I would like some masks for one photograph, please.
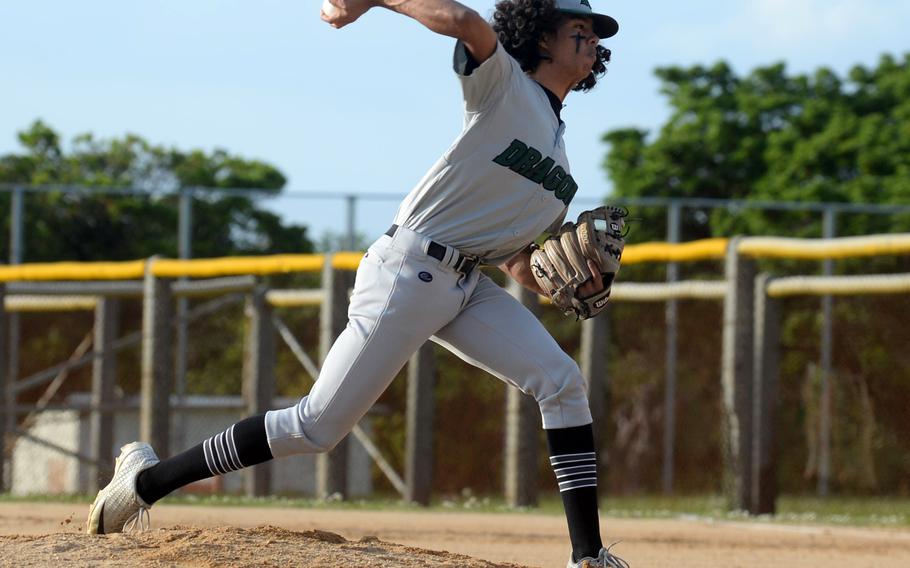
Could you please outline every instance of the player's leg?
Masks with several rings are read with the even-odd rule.
[[[348,311],[349,323],[328,354],[318,379],[309,393],[296,406],[266,413],[266,428],[269,446],[275,457],[303,453],[323,452],[332,448],[348,433],[379,397],[410,357],[430,336],[447,323],[458,313],[466,295],[460,275],[425,254],[425,238],[405,230],[398,230],[393,238],[384,237],[380,240],[386,247],[372,247],[362,263]]]
[[[484,276],[480,280],[468,304],[456,318],[436,334],[433,339],[466,361],[489,372],[535,398],[539,404],[548,442],[550,456],[564,505],[575,561],[585,557],[597,557],[602,545],[599,527],[596,472],[596,454],[593,436],[592,421],[583,378],[577,365],[560,347],[535,316],[504,290]]]
[[[349,323],[329,350],[313,389],[294,406],[245,419],[226,431],[171,459],[165,460],[139,475],[137,486],[140,496],[150,504],[187,483],[252,465],[277,457],[303,453],[318,453],[330,450],[347,434],[369,409],[410,357],[428,337],[456,312],[462,295],[458,291],[446,302],[445,286],[458,283],[453,275],[440,274],[429,284],[416,277],[425,266],[398,252],[373,246],[359,268],[348,312]],[[423,305],[421,300],[431,298],[434,307]]]
[[[419,325],[410,325],[408,329],[401,329],[401,324],[414,323],[395,317],[407,309],[392,313],[377,313],[371,302],[364,302],[355,295],[352,299],[349,325],[336,340],[323,363],[319,378],[309,393],[294,406],[247,418],[192,448],[139,473],[136,484],[138,495],[150,505],[177,489],[195,481],[258,464],[274,458],[303,453],[318,453],[330,450],[345,436],[368,410],[413,353],[433,330],[427,328],[422,335]]]
[[[567,355],[534,315],[511,295],[486,276],[481,275],[466,305],[455,318],[435,333],[432,340],[442,345],[473,365],[485,370],[535,398],[539,403],[544,429],[554,429],[581,426],[592,422],[584,381],[577,364]]]
[[[348,312],[349,324],[330,349],[313,389],[296,406],[244,419],[226,430],[178,455],[159,462],[148,444],[132,444],[125,448],[112,481],[97,497],[90,513],[88,532],[118,532],[125,521],[176,489],[192,482],[286,455],[327,451],[336,445],[368,410],[409,358],[427,338],[457,313],[465,297],[458,275],[420,252],[409,250],[420,243],[402,243],[394,249],[386,236],[373,246],[359,268]],[[108,517],[104,520],[102,513],[106,503]],[[430,274],[431,278],[419,277],[422,272]]]

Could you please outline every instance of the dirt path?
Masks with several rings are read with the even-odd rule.
[[[134,566],[447,566],[468,568],[512,565],[562,568],[568,552],[566,531],[562,517],[533,514],[484,514],[465,512],[393,512],[266,508],[203,507],[159,505],[152,510],[152,531],[142,535],[87,537],[80,534],[87,505],[60,504],[0,503],[0,536],[0,561],[0,565],[67,566],[101,565]],[[603,522],[605,536],[624,541],[615,549],[636,568],[671,566],[675,568],[716,567],[732,568],[791,567],[830,568],[837,566],[894,568],[910,566],[910,530],[778,525],[742,522],[712,522],[700,520],[635,520],[607,518]]]

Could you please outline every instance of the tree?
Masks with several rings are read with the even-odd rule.
[[[111,193],[64,192],[30,193],[26,203],[26,261],[91,260],[120,260],[142,258],[157,254],[177,256],[177,213],[175,191],[181,188],[205,188],[194,191],[193,255],[199,257],[288,252],[311,252],[314,246],[307,236],[305,227],[283,224],[278,216],[257,206],[256,199],[261,193],[222,195],[212,189],[261,189],[272,195],[280,191],[287,179],[276,167],[260,161],[244,159],[219,149],[209,153],[198,150],[186,151],[154,145],[134,134],[108,140],[97,139],[91,134],[82,134],[74,138],[68,150],[64,148],[57,132],[38,119],[18,136],[24,152],[0,156],[0,182],[42,185],[72,185],[113,188]],[[139,194],[129,193],[116,188],[131,188],[146,192]]]
[[[132,133],[119,138],[99,139],[91,134],[77,135],[67,147],[51,127],[39,120],[17,135],[23,151],[0,156],[0,183],[55,186],[64,185],[110,188],[110,193],[56,191],[27,192],[25,202],[25,262],[141,259],[157,254],[177,257],[177,189],[194,188],[192,247],[194,258],[248,254],[313,252],[305,227],[285,224],[278,216],[258,206],[259,191],[242,191],[254,187],[270,196],[280,192],[287,179],[274,165],[237,156],[221,149],[206,153],[200,150],[183,151],[153,144]],[[239,393],[242,352],[243,310],[237,307],[194,323],[190,331],[190,391],[207,393]],[[20,376],[26,376],[68,356],[91,323],[90,314],[55,314],[51,317],[29,314],[23,316]],[[137,389],[137,363],[132,352],[123,355],[125,376],[119,385],[128,392]],[[138,329],[142,312],[135,302],[124,305],[122,328]],[[67,385],[67,389],[87,388],[88,373],[80,370]],[[0,198],[0,224],[9,223],[9,198]],[[0,255],[8,257],[8,240],[0,238]],[[35,398],[41,391],[24,392],[24,399]],[[226,196],[217,189],[236,189]]]
[[[873,69],[856,66],[844,78],[825,68],[808,75],[789,75],[783,63],[760,68],[740,77],[723,61],[712,66],[670,67],[656,70],[672,109],[671,117],[655,135],[637,128],[610,131],[603,138],[610,148],[603,162],[619,197],[700,197],[766,201],[910,204],[910,53],[900,60],[884,55]],[[875,410],[874,437],[874,458],[882,472],[877,489],[890,492],[902,491],[901,476],[906,477],[906,464],[893,456],[907,456],[906,413],[896,401],[905,400],[910,383],[910,356],[900,346],[908,341],[906,326],[899,322],[909,307],[906,296],[839,298],[835,305],[834,365],[838,375],[869,386],[869,407]],[[782,326],[781,401],[779,423],[783,490],[809,491],[812,481],[802,479],[804,429],[817,432],[804,415],[807,402],[801,392],[810,362],[818,360],[819,312],[815,298],[788,301]],[[681,302],[680,312],[701,315],[680,317],[680,382],[677,401],[680,408],[716,409],[719,392],[716,361],[705,345],[719,346],[718,323],[720,315],[699,304]],[[821,217],[792,212],[708,210],[685,212],[682,229],[683,240],[740,234],[820,237]],[[647,337],[661,326],[662,314],[641,305],[619,304],[613,308],[617,321],[636,322],[636,333],[617,334],[618,353],[610,363],[616,371],[613,393],[618,399],[632,389],[662,376],[661,356],[652,346],[663,345],[663,337]],[[705,427],[702,410],[688,413],[686,431],[702,434],[683,437],[676,461],[679,472],[699,471],[696,483],[704,483],[704,465],[719,460],[717,432]],[[849,214],[838,218],[838,234],[849,235],[910,231],[910,215],[893,216]],[[837,263],[836,270],[906,272],[910,267],[909,258],[889,257]],[[632,214],[645,220],[632,225],[634,240],[664,240],[663,211],[643,209]],[[871,490],[858,485],[835,462],[836,486],[855,490]],[[785,273],[795,263],[762,262],[763,268]],[[646,271],[640,266],[623,269],[623,279],[634,279]],[[705,267],[684,265],[687,278]],[[843,430],[859,427],[844,417]],[[623,455],[611,456],[615,463],[627,463]],[[642,325],[650,314],[654,326]],[[645,447],[660,445],[653,439]]]
[[[783,63],[757,69],[741,78],[724,61],[709,67],[667,67],[655,71],[674,112],[652,141],[647,131],[632,128],[608,132],[603,139],[611,147],[603,163],[619,196],[703,197],[774,201],[910,204],[910,53],[901,62],[885,54],[874,69],[855,66],[844,80],[825,67],[810,75],[789,76]],[[820,236],[818,219],[808,221],[798,214],[748,212],[738,216],[716,210],[709,218],[690,211],[683,229],[687,239],[715,236],[780,233],[795,236]],[[881,216],[852,219],[840,232],[848,234],[888,232],[910,228],[910,220],[904,218],[896,228],[893,219]],[[650,236],[662,240],[662,233]]]

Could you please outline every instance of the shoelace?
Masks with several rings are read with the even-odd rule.
[[[148,508],[139,506],[139,509],[126,520],[123,526],[123,532],[131,532],[138,529],[139,532],[144,532],[148,530],[150,526],[150,516]]]
[[[610,552],[613,546],[620,543],[622,541],[615,541],[606,548],[603,558],[605,568],[630,568],[630,565],[624,560],[614,555]]]

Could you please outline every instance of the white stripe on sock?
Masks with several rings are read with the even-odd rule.
[[[559,483],[560,492],[587,487],[596,487],[597,483],[596,477],[591,477],[589,478],[585,478],[569,481]]]
[[[552,466],[562,465],[566,463],[578,462],[579,461],[595,460],[597,455],[593,452],[586,452],[588,453],[569,454],[550,456],[550,462]]]
[[[562,469],[555,470],[557,479],[573,475],[581,474],[585,473],[596,474],[596,466],[592,465],[588,466],[580,466]]]
[[[206,462],[207,467],[209,470],[211,474],[212,472],[212,468],[209,456],[209,451],[205,440],[203,443],[204,458]]]
[[[213,476],[221,474],[221,473],[218,469],[213,449],[212,443],[212,439],[210,438],[203,443],[206,462],[210,472]]]
[[[221,474],[225,474],[228,473],[228,469],[225,467],[224,462],[222,458],[222,454],[220,438],[221,434],[212,437],[212,444],[215,461],[218,469]]]
[[[223,432],[218,435],[219,457],[222,467],[226,472],[231,472],[235,468],[232,468],[228,458],[228,452],[226,444],[225,436],[225,432]]]
[[[244,466],[241,461],[240,461],[236,446],[236,442],[234,438],[234,424],[227,431],[226,439],[228,443],[229,455],[234,466],[234,470],[242,469]]]
[[[239,458],[233,433],[233,424],[230,428],[204,441],[203,446],[204,454],[207,466],[212,475],[223,475],[240,469],[245,467]]]
[[[210,446],[212,447],[213,457],[213,461],[219,474],[225,473],[222,468],[221,461],[219,455],[218,435],[216,434],[210,438]]]

